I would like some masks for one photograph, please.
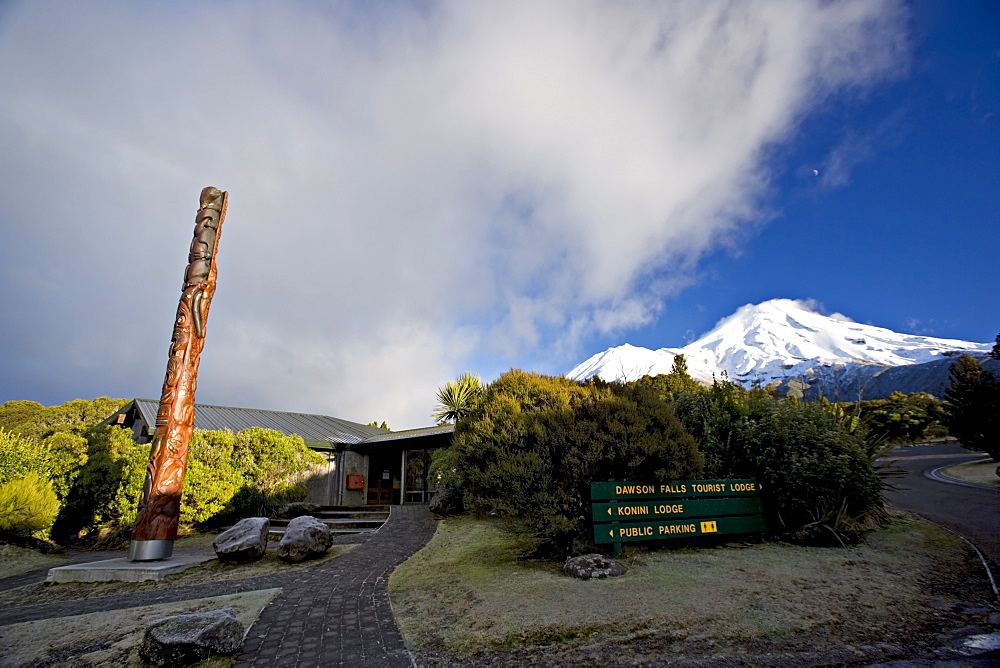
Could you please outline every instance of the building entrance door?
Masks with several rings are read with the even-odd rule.
[[[369,459],[367,483],[367,504],[401,504],[401,454],[397,451],[369,453]]]

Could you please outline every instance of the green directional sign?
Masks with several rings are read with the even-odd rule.
[[[591,482],[591,497],[593,501],[617,499],[622,500],[662,498],[666,499],[673,498],[726,497],[737,496],[756,496],[760,491],[760,484],[750,478],[740,480],[696,480],[670,481],[658,483],[618,482]]]
[[[689,517],[702,517],[712,515],[743,515],[758,514],[762,512],[761,500],[757,497],[738,497],[734,498],[704,499],[685,499],[665,498],[641,501],[629,501],[592,504],[592,518],[595,522],[626,521],[645,519],[669,519]]]
[[[633,522],[625,524],[594,524],[594,543],[616,543],[655,540],[725,534],[759,533],[765,530],[764,518],[759,515],[701,518],[685,520]]]
[[[732,534],[760,533],[766,530],[759,483],[752,479],[734,480],[690,480],[649,483],[606,481],[591,483],[592,515],[595,543],[613,543],[615,555],[619,553],[623,542],[650,541],[678,538]]]

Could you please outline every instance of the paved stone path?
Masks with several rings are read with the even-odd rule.
[[[237,665],[289,665],[312,666],[338,664],[365,665],[411,665],[412,661],[393,617],[387,594],[388,578],[397,565],[426,544],[437,528],[426,506],[393,506],[389,521],[363,545],[340,557],[305,572],[305,576],[285,584],[283,594],[266,608],[248,636]]]
[[[46,619],[278,587],[284,590],[263,612],[250,631],[236,666],[316,666],[339,665],[410,666],[413,662],[393,617],[387,594],[387,580],[397,565],[423,546],[435,532],[436,524],[426,506],[393,506],[389,520],[376,532],[359,539],[365,541],[343,556],[287,574],[137,593],[122,597],[97,598],[32,606],[0,611],[0,626],[36,619]],[[0,588],[4,589],[44,579],[47,568],[0,580]],[[102,557],[91,555],[86,558],[75,557],[73,561],[95,560]]]

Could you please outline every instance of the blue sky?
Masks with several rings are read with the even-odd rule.
[[[813,299],[856,320],[902,332],[981,342],[993,340],[1000,328],[1000,297],[994,289],[1000,276],[996,251],[1000,242],[1000,5],[988,2],[916,2],[908,5],[911,48],[906,74],[857,99],[836,97],[817,107],[776,160],[773,197],[774,218],[733,252],[718,251],[701,263],[702,280],[668,303],[655,325],[625,337],[631,344],[654,348],[679,345],[692,335],[700,335],[736,306],[780,296]],[[843,178],[825,182],[830,156],[840,147],[853,148],[856,156]]]
[[[488,379],[512,366],[559,374],[612,345],[680,346],[744,304],[779,297],[813,299],[856,320],[900,331],[987,342],[1000,330],[997,277],[1000,134],[1000,11],[990,2],[474,2],[434,2],[286,2],[125,3],[15,2],[0,6],[0,281],[0,398],[57,403],[80,396],[158,397],[199,190],[210,183],[230,192],[230,208],[220,247],[219,278],[198,385],[199,402],[322,413],[403,428],[429,423],[435,388],[467,369]]]

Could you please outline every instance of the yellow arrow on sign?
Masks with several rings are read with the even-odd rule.
[[[610,517],[612,515],[612,511],[610,507],[607,509],[607,513],[609,514]]]
[[[610,530],[609,532],[609,536],[612,537],[614,537],[614,530]]]

